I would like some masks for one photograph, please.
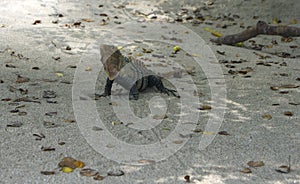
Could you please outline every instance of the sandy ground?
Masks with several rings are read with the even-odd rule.
[[[0,5],[0,95],[0,141],[1,145],[0,154],[1,164],[0,179],[1,183],[181,183],[187,183],[185,177],[189,176],[192,183],[228,183],[232,184],[249,183],[300,183],[300,92],[300,63],[299,38],[284,40],[278,36],[259,36],[243,43],[245,47],[219,46],[212,43],[208,39],[215,37],[206,28],[213,29],[225,35],[239,32],[261,20],[274,24],[287,25],[299,27],[300,15],[300,3],[296,0],[284,1],[256,0],[252,1],[232,0],[208,1],[106,1],[48,0],[1,0]],[[138,101],[127,101],[126,91],[114,85],[112,98],[95,99],[93,94],[103,92],[105,83],[105,73],[99,62],[100,56],[98,49],[100,43],[108,43],[124,47],[123,52],[144,60],[147,67],[166,78],[162,81],[170,88],[175,88],[183,98],[179,99],[149,90],[141,94]],[[81,167],[70,173],[61,172],[58,163],[67,156],[80,160],[85,163],[85,168],[92,168],[105,178],[100,181],[80,175]],[[275,171],[282,165],[289,165],[289,156],[291,170],[288,174]],[[248,161],[264,162],[258,167],[249,166]],[[176,54],[172,53],[175,44],[183,48]],[[211,110],[199,110],[203,105],[212,106]],[[54,171],[54,175],[44,175],[40,171]],[[255,51],[253,43],[262,49]],[[121,176],[108,176],[118,175],[121,170],[125,174]],[[252,173],[244,173],[248,167]]]

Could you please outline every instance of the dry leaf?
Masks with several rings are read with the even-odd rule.
[[[182,144],[183,142],[183,140],[177,140],[172,142],[175,144]]]
[[[44,151],[55,151],[55,148],[51,147],[43,147],[42,145],[41,150]]]
[[[63,77],[65,75],[62,73],[59,72],[55,73],[57,77]]]
[[[113,120],[112,125],[119,125],[123,124],[123,122],[115,121],[114,122]]]
[[[40,24],[41,24],[41,20],[35,20],[33,24],[33,25]]]
[[[261,116],[263,117],[262,118],[269,120],[273,118],[272,117],[270,114],[265,114]]]
[[[41,171],[40,173],[44,175],[52,175],[56,174],[55,171]]]
[[[29,78],[20,76],[19,74],[16,81],[16,83],[23,83],[28,82],[31,80]]]
[[[188,183],[190,183],[191,182],[190,177],[191,176],[188,175],[184,176],[185,181]]]
[[[251,169],[249,168],[245,168],[239,172],[246,173],[247,174],[248,173],[252,173]]]
[[[152,53],[154,51],[152,49],[148,49],[142,48],[144,54],[145,53]]]
[[[168,118],[169,117],[165,114],[157,114],[153,116],[153,119],[159,120]]]
[[[249,161],[247,164],[248,166],[253,167],[260,167],[265,165],[263,161]]]
[[[87,67],[86,66],[85,71],[92,71],[92,68],[91,67]]]
[[[82,21],[87,22],[96,22],[94,20],[90,19],[82,19]]]
[[[72,119],[65,119],[64,122],[67,123],[75,123],[76,121]]]
[[[110,170],[112,171],[108,171],[107,175],[110,176],[121,176],[125,174],[124,171],[120,170]]]
[[[92,178],[95,180],[100,181],[104,179],[104,176],[99,175],[98,173],[97,175]]]
[[[81,168],[83,168],[85,165],[82,161],[76,160],[70,157],[66,157],[62,159],[63,160],[59,162],[58,166],[61,167],[68,167],[72,169]]]
[[[18,121],[13,121],[15,122],[12,122],[6,125],[8,127],[20,127],[24,124],[23,123]]]
[[[207,105],[203,105],[197,109],[202,110],[211,110],[213,108],[211,106]]]
[[[69,167],[62,167],[61,170],[62,172],[67,173],[73,172],[74,169]]]
[[[215,133],[216,132],[212,132],[204,131],[205,132],[201,132],[205,135],[214,135]]]
[[[217,133],[220,135],[231,135],[226,131],[221,131]]]
[[[289,111],[285,111],[284,114],[284,115],[289,116],[293,116],[293,113]]]
[[[139,161],[138,159],[138,163],[145,164],[152,164],[156,162],[153,160],[144,159],[140,159]]]
[[[291,169],[290,166],[282,165],[277,169],[274,170],[277,172],[286,174],[290,172]]]
[[[82,169],[80,172],[80,175],[90,177],[97,175],[99,172],[93,169],[88,168],[84,168],[86,169]]]

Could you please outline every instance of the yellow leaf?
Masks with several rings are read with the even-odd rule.
[[[58,72],[56,73],[55,73],[57,77],[63,77],[64,76],[63,73]]]
[[[82,21],[89,22],[94,22],[94,20],[90,19],[82,19]]]
[[[299,22],[295,19],[293,19],[289,22],[292,24],[297,24]]]
[[[182,49],[178,46],[174,46],[173,49],[175,53],[181,50]]]
[[[112,125],[119,125],[124,123],[118,121],[114,121],[113,120]]]
[[[235,44],[237,47],[243,47],[243,42],[239,42]]]
[[[78,168],[83,168],[85,166],[84,162],[80,161],[81,160],[76,160],[74,163],[74,165]]]
[[[69,167],[62,167],[61,171],[62,169],[62,172],[67,173],[73,172],[73,169]]]
[[[203,134],[206,135],[214,135],[216,133],[214,132],[210,132],[204,131]]]
[[[85,71],[91,71],[93,69],[91,67],[87,67],[86,66]]]
[[[222,34],[214,30],[207,27],[206,26],[205,31],[209,32],[214,36],[218,37],[222,37]]]

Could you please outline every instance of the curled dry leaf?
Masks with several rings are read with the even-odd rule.
[[[32,135],[36,137],[35,141],[36,140],[43,140],[41,139],[46,138],[44,134],[42,133],[35,133]]]
[[[73,159],[75,158],[69,157],[65,157],[59,162],[58,166],[61,167],[68,167],[72,169],[81,168],[83,168],[85,165],[82,161],[78,160]]]
[[[153,160],[145,159],[142,159],[138,160],[138,163],[147,165],[145,164],[152,164],[156,162]]]
[[[16,83],[23,83],[28,82],[31,80],[29,78],[20,76],[19,74],[17,77]]]
[[[188,183],[190,183],[191,182],[190,177],[191,176],[188,175],[184,176],[185,181]]]
[[[51,147],[43,147],[42,145],[41,150],[44,151],[55,151],[55,148]]]
[[[175,144],[182,144],[183,142],[183,140],[176,140],[172,142]]]
[[[24,124],[23,123],[18,121],[13,121],[15,122],[11,122],[5,126],[9,127],[20,127]]]
[[[41,171],[40,173],[44,175],[53,175],[57,173],[54,171]]]
[[[157,114],[153,116],[153,119],[159,120],[168,118],[169,117],[165,114]]]
[[[92,178],[95,180],[100,181],[104,179],[106,177],[99,175],[101,174],[98,174]]]
[[[262,118],[269,120],[273,118],[272,117],[270,114],[265,114],[261,116],[263,117]]]
[[[33,23],[33,25],[40,24],[41,24],[41,20],[35,20]]]
[[[89,168],[84,168],[86,169],[83,169],[80,171],[80,175],[90,177],[97,175],[99,172],[93,169]]]
[[[120,170],[112,170],[108,171],[107,175],[108,173],[108,176],[121,176],[125,174],[124,171]]]
[[[43,94],[44,92],[43,97],[44,98],[55,98],[56,97],[56,93],[53,91],[47,90],[49,91],[44,91]]]
[[[253,167],[261,167],[265,165],[263,161],[249,161],[247,164],[248,166]]]
[[[226,131],[221,131],[217,133],[220,135],[231,135]]]
[[[282,165],[277,169],[275,169],[276,172],[283,173],[285,174],[290,173],[291,169],[290,166]]]
[[[251,169],[249,168],[245,168],[241,170],[240,171],[240,172],[248,174],[248,173],[252,173]]]
[[[285,111],[284,114],[284,115],[289,116],[293,116],[293,113],[289,111]]]
[[[207,105],[203,105],[197,109],[202,110],[211,110],[213,108],[211,106]]]
[[[152,53],[154,51],[151,49],[142,48],[144,54],[145,53]]]

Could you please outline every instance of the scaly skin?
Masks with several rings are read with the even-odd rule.
[[[100,46],[101,57],[101,61],[104,67],[107,77],[104,94],[96,95],[100,97],[111,96],[111,89],[114,81],[119,84],[126,89],[130,91],[129,96],[130,94],[130,99],[138,100],[139,96],[139,92],[145,90],[146,88],[155,86],[161,93],[166,93],[167,95],[171,94],[179,98],[180,96],[176,94],[176,90],[166,88],[163,84],[160,77],[154,74],[152,71],[148,70],[142,62],[138,60],[133,60],[123,56],[119,50],[114,46],[104,44]]]

